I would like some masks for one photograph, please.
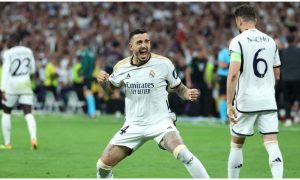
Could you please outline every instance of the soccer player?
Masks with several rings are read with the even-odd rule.
[[[207,178],[209,177],[201,162],[192,154],[184,144],[182,139],[176,127],[173,123],[177,117],[169,110],[168,94],[167,87],[176,92],[182,99],[186,100],[195,101],[199,96],[199,91],[196,89],[189,89],[182,84],[176,73],[174,66],[168,58],[150,52],[151,45],[148,33],[142,29],[138,29],[131,32],[129,38],[129,48],[132,53],[132,55],[118,62],[114,67],[113,73],[110,75],[104,71],[100,72],[97,78],[98,82],[105,88],[119,87],[124,86],[126,91],[125,103],[125,107],[126,120],[123,126],[115,135],[107,146],[97,164],[97,177],[104,178],[108,178],[113,176],[112,172],[112,168],[147,141],[153,139],[159,146],[173,154],[175,158],[182,162],[192,177],[201,178]]]
[[[0,145],[0,149],[12,149],[11,141],[10,137],[11,133],[11,112],[14,105],[18,102],[21,106],[23,110],[28,127],[30,135],[32,147],[35,151],[37,148],[37,138],[36,131],[37,131],[35,118],[32,113],[33,97],[33,91],[31,85],[30,75],[35,72],[35,61],[32,50],[26,47],[19,45],[21,39],[18,34],[12,34],[9,38],[7,44],[7,50],[3,54],[3,62],[2,81],[1,85],[2,97],[3,110],[2,117],[2,130],[4,141],[4,145]]]
[[[283,162],[282,155],[279,148],[277,139],[278,127],[277,107],[275,97],[275,80],[279,80],[280,76],[280,60],[277,48],[274,40],[267,35],[256,29],[257,16],[254,8],[248,5],[242,5],[235,10],[235,19],[237,26],[241,33],[233,39],[230,44],[230,66],[227,81],[227,114],[231,122],[231,149],[228,161],[228,178],[238,178],[243,162],[243,145],[247,136],[253,136],[253,125],[257,126],[258,130],[262,135],[265,147],[269,156],[269,163],[273,178],[283,178]]]

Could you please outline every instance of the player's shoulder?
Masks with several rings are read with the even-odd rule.
[[[271,42],[276,45],[276,43],[274,39],[272,39],[274,38],[269,35],[265,33],[260,31],[263,35],[267,37],[270,41]]]
[[[151,53],[151,58],[154,62],[158,62],[158,63],[170,65],[173,64],[171,60],[168,58],[164,56],[153,53]]]
[[[131,64],[130,63],[130,59],[131,61],[132,56],[128,56],[130,57],[127,57],[117,62],[115,66],[114,65],[114,70],[116,70],[125,65]]]
[[[32,50],[30,48],[23,46],[16,46],[9,49],[10,54],[11,53],[20,52],[20,51],[32,53]]]
[[[242,38],[243,38],[242,33],[235,36],[235,37],[231,39],[230,44],[230,45],[240,42]]]

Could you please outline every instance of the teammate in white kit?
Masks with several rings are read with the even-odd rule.
[[[231,149],[228,162],[228,178],[238,178],[240,170],[243,164],[243,157],[242,150],[246,136],[252,136],[254,132],[252,127],[255,125],[263,137],[264,144],[269,156],[269,163],[273,178],[283,178],[283,159],[278,144],[277,136],[278,130],[278,126],[277,107],[275,97],[275,80],[279,80],[280,76],[280,61],[278,51],[275,42],[272,38],[255,28],[256,22],[256,13],[254,8],[248,5],[242,5],[235,10],[235,18],[237,26],[242,33],[232,39],[229,49],[231,53],[230,67],[227,82],[227,103],[228,109],[227,113],[228,117],[231,122]]]
[[[162,56],[150,53],[151,44],[149,36],[146,30],[138,29],[130,33],[130,38],[129,47],[133,55],[120,61],[115,65],[113,73],[109,76],[105,71],[101,71],[97,78],[99,83],[105,88],[119,87],[124,86],[126,91],[125,106],[126,120],[122,128],[115,135],[107,146],[97,164],[97,177],[102,178],[108,178],[112,177],[112,169],[115,165],[140,147],[145,142],[152,139],[161,147],[172,153],[179,160],[183,163],[192,177],[201,178],[207,178],[209,177],[205,169],[201,163],[187,148],[184,144],[182,139],[176,127],[173,122],[176,118],[175,114],[170,111],[168,100],[168,88],[173,89],[182,99],[186,100],[195,101],[199,95],[198,89],[189,89],[182,84],[176,73],[174,66],[170,60]]]
[[[31,49],[19,45],[21,39],[18,34],[14,34],[9,37],[7,44],[7,49],[3,54],[3,65],[1,86],[2,96],[3,111],[2,116],[2,130],[4,141],[4,145],[0,145],[0,149],[12,149],[11,138],[11,112],[14,106],[18,102],[21,106],[24,113],[30,135],[32,148],[37,149],[36,121],[32,113],[33,95],[31,84],[30,75],[35,72],[35,60]]]

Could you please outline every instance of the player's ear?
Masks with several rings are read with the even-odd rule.
[[[255,18],[254,22],[256,25],[257,21],[257,18]]]
[[[131,52],[132,50],[133,52],[132,42],[130,41],[128,45],[128,46]]]
[[[239,27],[241,27],[243,24],[244,20],[242,18],[238,18]]]

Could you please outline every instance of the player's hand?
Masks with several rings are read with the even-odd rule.
[[[191,101],[195,101],[199,98],[200,94],[200,91],[197,89],[188,89],[187,92],[187,99]]]
[[[6,98],[6,95],[4,91],[0,92],[2,93],[2,100],[4,101],[8,100]]]
[[[108,80],[109,76],[109,74],[104,71],[100,71],[97,77],[97,81],[100,83],[106,82]]]
[[[237,115],[236,111],[232,105],[227,105],[227,115],[229,119],[230,122],[234,124],[238,123],[237,122]]]

